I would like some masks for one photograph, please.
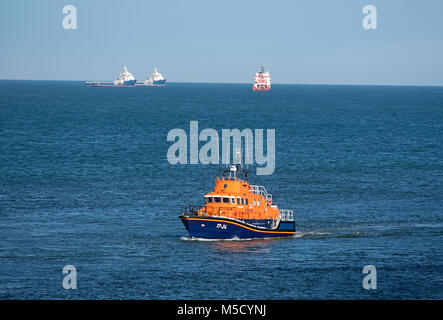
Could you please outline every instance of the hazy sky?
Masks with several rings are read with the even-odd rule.
[[[0,5],[0,79],[115,80],[125,64],[138,80],[144,80],[155,66],[171,82],[232,82],[251,83],[256,70],[263,64],[269,69],[274,83],[365,84],[443,85],[443,0],[437,0],[265,0],[237,0],[233,1],[193,0],[172,1],[164,0],[128,0],[124,1],[98,0],[1,0]],[[65,30],[62,25],[64,5],[73,4],[77,9],[78,30]],[[366,30],[362,27],[363,7],[370,4],[377,8],[377,30]]]

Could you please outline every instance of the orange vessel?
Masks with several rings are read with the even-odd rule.
[[[243,239],[278,237],[289,237],[295,234],[295,226],[293,210],[281,210],[273,203],[272,195],[267,192],[264,186],[250,185],[247,180],[247,171],[243,171],[240,165],[232,165],[224,172],[222,176],[215,179],[215,187],[213,191],[204,195],[205,205],[200,208],[189,207],[179,216],[191,237],[215,239],[230,239],[234,238]]]

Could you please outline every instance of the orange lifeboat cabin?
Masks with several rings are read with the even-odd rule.
[[[226,170],[221,178],[216,177],[214,190],[204,195],[205,205],[200,208],[189,207],[183,211],[180,217],[191,237],[215,239],[245,239],[294,236],[295,231],[295,224],[293,210],[281,210],[273,203],[272,195],[267,192],[264,186],[250,185],[247,180],[247,173],[238,165],[233,165]]]

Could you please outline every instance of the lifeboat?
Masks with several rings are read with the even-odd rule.
[[[260,238],[293,237],[295,230],[294,211],[281,209],[273,202],[272,195],[267,192],[264,186],[252,185],[247,181],[248,171],[244,171],[240,165],[231,165],[221,176],[216,178],[214,190],[204,195],[205,206],[201,207],[188,207],[182,211],[179,217],[183,223],[191,238],[218,239],[253,239]]]

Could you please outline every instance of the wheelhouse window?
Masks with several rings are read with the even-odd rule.
[[[221,198],[219,197],[214,197],[214,202],[216,203],[220,203],[221,202]]]
[[[237,204],[241,204],[241,200],[240,199],[242,198],[238,197],[237,200]]]
[[[231,203],[234,204],[235,204],[235,197],[231,197]]]
[[[213,198],[211,197],[206,197],[205,200],[206,198],[206,203],[212,203],[213,202]]]
[[[248,198],[245,198],[245,204],[248,205]]]
[[[223,203],[230,203],[230,198],[228,197],[223,197]]]
[[[241,203],[243,206],[244,202],[244,199],[242,197],[241,199]]]
[[[254,198],[253,203],[254,208],[256,205],[256,200]]]

